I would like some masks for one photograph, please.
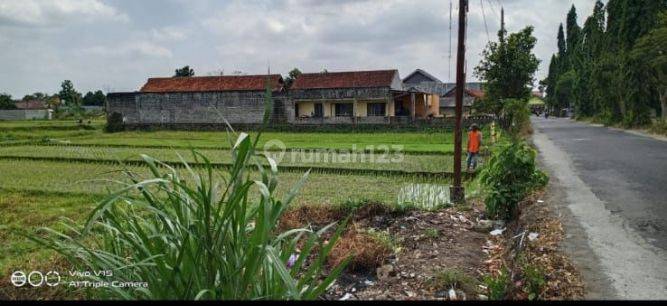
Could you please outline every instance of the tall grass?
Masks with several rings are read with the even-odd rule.
[[[276,163],[272,159],[255,153],[255,145],[247,134],[241,134],[232,148],[233,162],[231,167],[221,172],[213,168],[205,156],[194,151],[197,161],[209,165],[195,171],[181,157],[184,168],[180,171],[148,156],[142,155],[154,178],[140,181],[128,170],[129,179],[119,191],[111,194],[95,208],[83,226],[69,225],[64,233],[43,227],[47,235],[30,235],[31,239],[64,255],[76,270],[90,271],[111,270],[113,275],[109,277],[91,275],[85,280],[94,281],[145,282],[149,286],[130,289],[111,286],[93,290],[96,297],[118,299],[179,299],[186,300],[209,299],[239,300],[260,299],[316,299],[337,278],[348,261],[326,272],[325,260],[343,229],[342,225],[325,241],[323,235],[334,228],[332,224],[316,232],[308,229],[293,229],[282,233],[276,232],[279,219],[306,179],[308,173],[279,201],[273,195],[278,184]],[[249,173],[254,166],[259,171],[261,180],[251,180]],[[261,193],[259,197],[250,197],[253,192]],[[269,166],[265,168],[261,159],[265,159]]]

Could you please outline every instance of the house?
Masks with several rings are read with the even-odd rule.
[[[15,102],[15,105],[17,109],[30,110],[44,110],[48,109],[46,102],[39,100],[23,100]]]
[[[279,75],[246,75],[187,77],[149,78],[138,92],[112,93],[107,94],[107,114],[121,113],[126,126],[131,127],[151,125],[160,125],[190,127],[204,127],[217,128],[224,127],[226,122],[233,124],[261,124],[263,120],[266,86],[268,85],[272,93],[275,108],[271,120],[276,121],[286,121],[283,102],[283,78]]]
[[[421,69],[417,69],[406,77],[403,81],[406,86],[419,89],[424,92],[431,93],[439,95],[440,105],[439,113],[446,117],[450,117],[455,116],[455,93],[456,83],[444,83],[429,73]],[[464,114],[470,115],[472,104],[484,96],[483,90],[484,82],[466,82],[466,90],[464,94]]]
[[[473,105],[484,97],[484,92],[479,89],[474,89],[466,88],[464,92],[463,107],[463,112],[464,116],[468,116],[472,114]],[[443,96],[440,105],[440,112],[446,117],[455,117],[455,109],[456,103],[455,99],[456,95],[456,86],[448,92]]]
[[[358,71],[305,73],[296,78],[289,92],[289,99],[293,105],[294,115],[289,117],[294,119],[291,123],[298,124],[386,124],[396,121],[408,121],[412,119],[437,115],[439,102],[437,95],[426,93],[416,88],[405,89],[397,70],[376,70],[374,71]],[[402,119],[392,119],[398,117]]]
[[[17,101],[14,103],[17,109],[5,110],[0,110],[0,120],[26,120],[47,119],[51,119],[52,112],[47,106],[45,102],[37,100],[30,100],[26,101]]]

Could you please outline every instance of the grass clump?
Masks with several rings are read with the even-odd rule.
[[[446,290],[452,288],[459,289],[463,291],[468,294],[472,294],[477,292],[477,287],[480,282],[476,279],[463,272],[458,269],[445,269],[445,270],[438,272],[435,276],[433,283],[436,288],[440,290]]]
[[[507,268],[503,267],[496,275],[488,275],[484,278],[484,282],[487,288],[489,300],[504,300],[508,293],[510,289],[511,281],[510,277],[510,273]]]
[[[345,225],[343,225],[325,241],[322,237],[334,224],[329,225],[317,231],[301,228],[281,232],[277,231],[278,221],[305,181],[307,173],[281,201],[273,196],[278,184],[276,163],[271,160],[269,169],[263,168],[249,135],[241,134],[232,149],[234,160],[232,168],[220,172],[209,166],[194,172],[184,161],[185,177],[179,171],[148,156],[142,156],[153,177],[140,181],[132,173],[128,173],[130,179],[121,190],[110,195],[94,209],[83,227],[68,225],[67,230],[61,231],[45,228],[31,239],[63,255],[75,269],[83,271],[113,271],[112,279],[94,275],[84,277],[89,281],[146,282],[149,287],[122,288],[110,286],[95,291],[96,298],[127,299],[172,299],[187,300],[314,299],[321,295],[347,265],[348,258],[341,259],[327,274],[325,270],[326,259]],[[249,174],[251,166],[256,168],[260,175],[254,181]],[[206,165],[209,159],[194,152]]]
[[[383,264],[388,256],[394,251],[396,245],[387,233],[380,233],[376,231],[366,231],[358,229],[354,223],[341,237],[337,242],[329,257],[329,264],[333,266],[341,265],[339,264],[351,255],[351,258],[348,266],[348,270],[354,272],[361,272],[372,271]]]

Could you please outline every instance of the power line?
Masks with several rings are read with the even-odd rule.
[[[484,6],[484,0],[480,0],[480,1],[482,12],[483,19],[486,32],[487,38],[487,42],[490,42],[490,38],[487,21],[486,18]]]

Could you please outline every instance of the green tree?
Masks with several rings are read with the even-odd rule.
[[[289,72],[287,77],[285,79],[285,86],[286,88],[290,88],[292,85],[295,79],[303,73],[297,68],[294,68]]]
[[[66,80],[61,83],[61,89],[58,95],[63,102],[67,106],[76,108],[80,106],[81,100],[81,94],[75,90],[73,83],[70,80]]]
[[[511,34],[505,39],[505,30],[503,26],[498,34],[499,42],[490,42],[482,53],[483,59],[475,69],[475,75],[481,79],[487,82],[487,103],[490,107],[492,112],[499,116],[502,111],[504,99],[529,99],[534,80],[534,75],[538,68],[540,61],[532,52],[537,40],[533,35],[533,27],[528,27],[516,33]]]
[[[195,75],[195,73],[193,69],[192,69],[187,65],[183,67],[175,70],[175,77],[191,77]]]
[[[574,70],[570,70],[559,77],[559,78],[556,84],[555,92],[555,96],[557,109],[559,113],[561,109],[570,107],[571,98],[573,94],[574,88],[577,81],[577,75]]]
[[[16,106],[10,95],[5,93],[0,93],[0,109],[16,109]]]
[[[106,97],[102,91],[98,90],[94,92],[94,93],[90,91],[86,93],[82,100],[83,105],[88,106],[104,106],[106,101]]]
[[[633,59],[640,67],[639,71],[644,72],[644,77],[650,81],[650,84],[658,93],[660,104],[660,111],[663,119],[667,121],[667,11],[663,11],[659,17],[659,22],[657,27],[639,39],[632,51],[631,55]]]

